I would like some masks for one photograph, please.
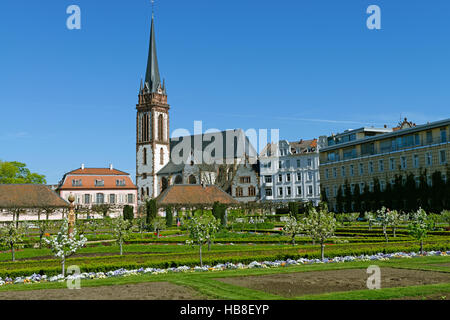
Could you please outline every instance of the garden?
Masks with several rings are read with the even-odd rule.
[[[120,218],[109,218],[107,212],[103,219],[87,219],[87,215],[78,213],[73,233],[68,234],[68,219],[57,221],[44,219],[36,221],[4,223],[0,228],[0,297],[42,297],[43,291],[67,288],[65,281],[79,279],[86,295],[78,297],[88,299],[100,286],[107,292],[126,284],[130,285],[128,299],[149,291],[147,286],[167,286],[166,292],[174,292],[168,299],[272,299],[320,298],[323,294],[333,298],[396,298],[420,296],[447,297],[450,290],[450,212],[430,213],[420,209],[406,213],[382,208],[374,212],[333,214],[325,205],[300,207],[296,204],[274,208],[253,204],[229,207],[216,203],[207,208],[196,206],[187,207],[177,206],[158,208],[154,200],[148,200],[135,217],[130,207],[125,207]],[[362,269],[372,264],[383,266],[384,284],[378,295],[365,289],[366,275]],[[78,266],[79,274],[67,273],[68,266]],[[67,293],[66,297],[76,297],[80,293]],[[318,288],[328,282],[330,289]],[[152,296],[148,299],[164,298]]]

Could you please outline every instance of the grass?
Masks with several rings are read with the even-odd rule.
[[[219,278],[266,275],[282,274],[296,272],[308,272],[345,269],[366,268],[374,263],[372,260],[367,262],[354,262],[334,264],[323,264],[292,266],[283,268],[230,270],[214,272],[180,274],[146,275],[89,280],[82,280],[81,287],[92,287],[118,285],[163,281],[188,287],[211,299],[236,300],[278,300],[287,298],[265,292],[227,284],[217,280]],[[425,296],[433,294],[449,295],[450,289],[450,282],[444,284],[391,288],[376,290],[362,290],[346,292],[339,292],[316,295],[307,295],[294,298],[305,300],[313,299],[318,300],[322,299],[331,300],[390,299],[396,298]],[[420,257],[409,259],[395,259],[387,261],[377,261],[376,264],[381,267],[402,268],[410,268],[422,270],[431,270],[430,268],[437,267],[437,271],[450,272],[449,267],[436,266],[436,264],[450,263],[450,257]],[[0,292],[9,291],[15,291],[49,289],[66,289],[66,283],[42,283],[38,284],[15,285],[0,287]]]

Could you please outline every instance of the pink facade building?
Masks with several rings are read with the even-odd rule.
[[[65,174],[59,184],[57,191],[62,198],[67,200],[71,193],[76,197],[74,203],[77,208],[91,209],[93,205],[108,204],[110,207],[110,215],[117,215],[122,212],[124,206],[129,205],[133,207],[136,215],[137,211],[137,188],[128,173],[115,169],[111,166],[108,168],[85,168],[83,164],[80,168],[72,171]]]

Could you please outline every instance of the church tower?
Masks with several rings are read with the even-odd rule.
[[[145,82],[140,85],[137,108],[137,126],[136,155],[136,182],[138,189],[139,198],[142,202],[146,196],[153,198],[157,197],[160,193],[161,189],[161,183],[157,178],[157,172],[163,168],[170,160],[169,119],[169,111],[170,107],[167,102],[167,97],[165,83],[161,83],[157,58],[154,21],[154,17],[152,15],[149,50]]]

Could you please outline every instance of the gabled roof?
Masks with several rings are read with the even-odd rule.
[[[200,204],[209,205],[215,202],[219,202],[223,204],[235,204],[239,202],[233,198],[228,194],[216,186],[214,185],[209,185],[204,187],[201,185],[172,185],[158,196],[156,199],[157,203],[161,205],[180,204],[191,205]]]
[[[69,204],[57,194],[44,185],[23,184],[1,185],[0,183],[0,208],[19,208],[23,209],[44,208],[64,208],[69,206]]]
[[[83,190],[87,189],[104,190],[108,189],[109,190],[122,190],[137,189],[137,188],[129,176],[122,176],[114,175],[116,176],[96,175],[70,175],[65,178],[62,183],[58,190]],[[96,186],[96,180],[100,180],[103,181],[103,186]],[[81,181],[81,186],[73,185],[73,180]],[[117,185],[117,180],[125,181],[125,185]]]

